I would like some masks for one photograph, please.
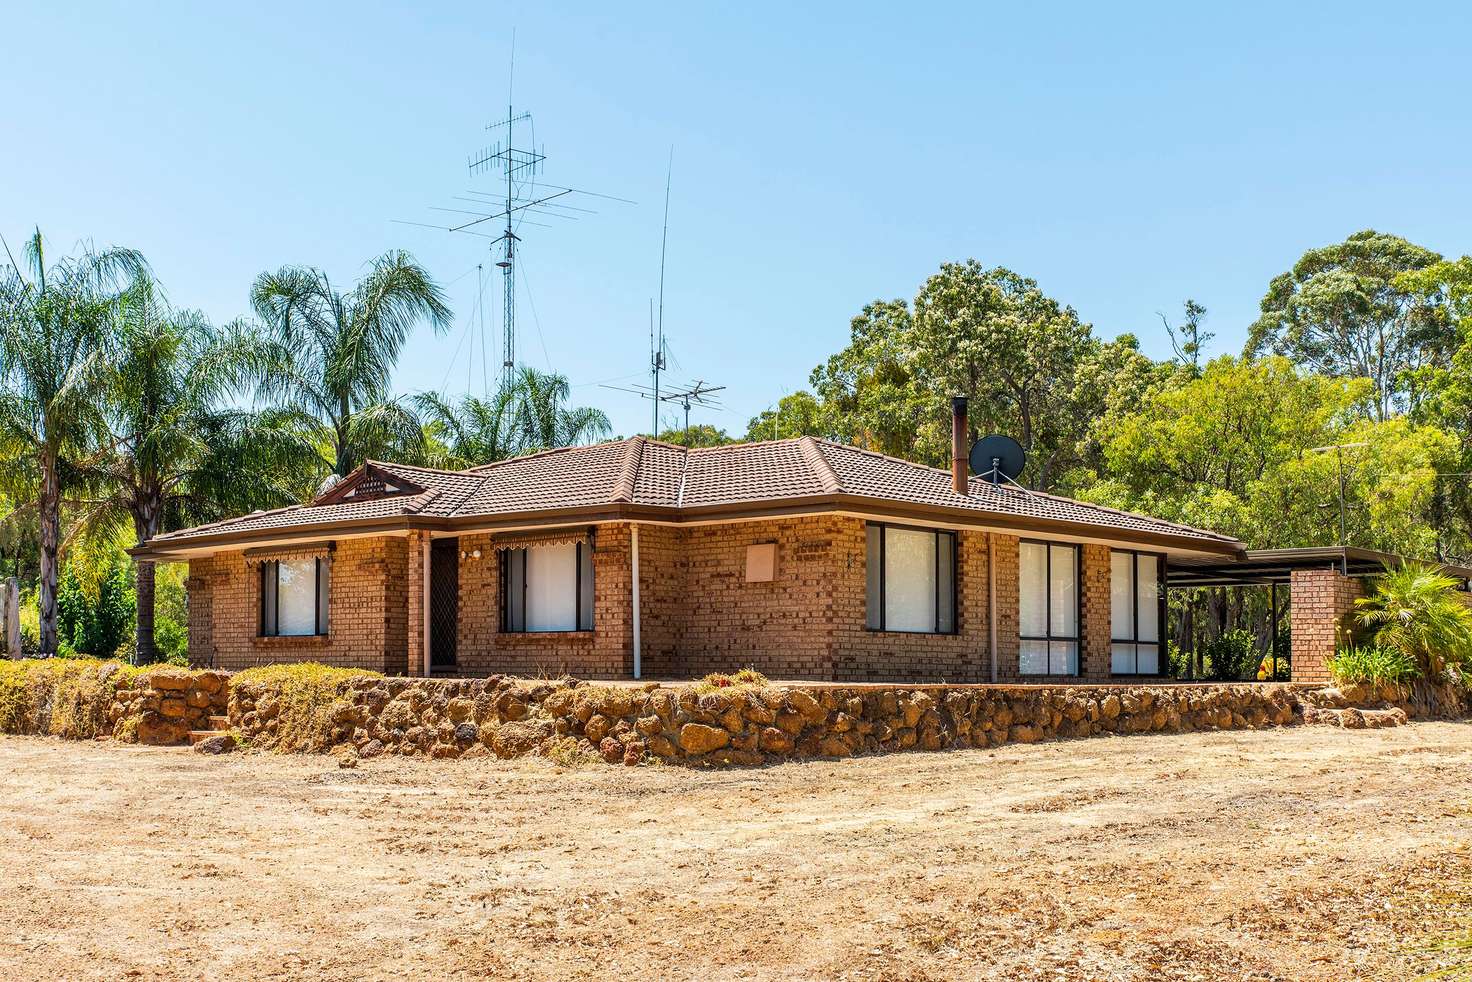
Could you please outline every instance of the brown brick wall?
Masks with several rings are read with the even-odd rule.
[[[639,525],[642,659],[646,678],[686,678],[752,666],[774,678],[847,681],[990,682],[987,532],[962,531],[957,534],[957,632],[952,636],[866,630],[866,522],[849,516],[822,516],[705,526]],[[191,656],[196,663],[235,668],[272,661],[313,659],[400,674],[420,674],[423,665],[422,564],[424,532],[401,538],[342,540],[333,560],[330,637],[326,639],[256,639],[258,580],[237,551],[198,561],[191,565]],[[460,537],[458,668],[459,674],[573,675],[586,678],[627,678],[633,674],[629,524],[599,525],[594,551],[595,628],[592,632],[504,633],[499,630],[499,564],[488,533]],[[1083,632],[1081,655],[1086,680],[1109,677],[1109,550],[1092,544],[1082,548]],[[1003,682],[1057,682],[1077,679],[1018,675],[1017,537],[990,535],[997,569],[997,678]],[[772,582],[747,583],[744,575],[747,546],[769,542],[777,544],[777,576]]]
[[[232,670],[276,662],[315,661],[346,667],[360,667],[400,674],[405,671],[405,597],[406,555],[403,538],[340,539],[330,561],[329,634],[326,638],[259,638],[260,578],[257,565],[247,565],[243,551],[227,552],[190,562],[189,580],[190,664]]]
[[[1351,626],[1350,621],[1355,599],[1365,594],[1360,580],[1345,577],[1333,569],[1294,570],[1291,575],[1291,680],[1295,682],[1327,683],[1330,679],[1327,662],[1342,641],[1347,640]]]
[[[598,526],[594,541],[594,631],[588,632],[512,633],[500,631],[500,564],[489,534],[460,536],[459,607],[457,642],[457,670],[466,675],[513,674],[527,676],[556,676],[564,674],[593,679],[629,678],[632,673],[632,627],[629,564],[630,537],[627,524]]]

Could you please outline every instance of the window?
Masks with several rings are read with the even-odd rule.
[[[1160,627],[1162,619],[1163,593],[1160,587],[1162,563],[1160,557],[1151,554],[1115,551],[1111,553],[1111,673],[1118,675],[1156,675],[1160,673]]]
[[[260,564],[261,588],[260,635],[265,636],[319,636],[328,634],[329,584],[329,564],[319,557],[310,559],[267,561]]]
[[[869,523],[867,527],[867,601],[866,628],[878,631],[955,634],[955,533]]]
[[[1076,546],[1024,541],[1019,544],[1019,673],[1026,675],[1078,675],[1079,625],[1078,550]]]
[[[589,631],[593,629],[593,576],[592,549],[588,543],[578,542],[502,550],[501,557],[502,631],[509,632]]]

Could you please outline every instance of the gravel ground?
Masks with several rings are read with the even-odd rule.
[[[332,758],[244,754],[211,759],[183,750],[0,736],[1,964],[10,979],[558,978],[761,979],[1406,979],[1435,964],[1419,947],[1471,918],[1472,726],[1426,723],[1371,732],[1305,727],[1257,732],[1115,738],[709,772],[670,767],[560,769],[546,761],[370,761],[342,770]]]

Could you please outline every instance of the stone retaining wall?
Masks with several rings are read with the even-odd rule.
[[[209,716],[226,714],[229,691],[229,674],[217,671],[194,671],[160,666],[139,669],[114,661],[58,658],[0,662],[0,732],[85,739],[110,737],[129,742],[163,745],[187,743],[190,729],[207,729]]]
[[[630,765],[652,760],[707,765],[753,765],[789,759],[976,747],[1103,735],[1259,728],[1313,722],[1350,726],[1394,725],[1408,718],[1397,692],[1362,688],[1343,691],[1284,683],[1159,686],[795,686],[698,692],[692,687],[598,685],[570,680],[540,682],[494,677],[474,680],[364,678],[343,682],[321,715],[322,730],[312,747],[369,757],[385,754],[440,758],[545,754],[561,759],[593,756]],[[230,722],[255,746],[304,745],[299,734],[282,733],[282,693],[260,683],[236,683],[230,702]]]

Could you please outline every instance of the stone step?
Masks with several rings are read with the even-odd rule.
[[[188,738],[191,746],[211,737],[222,735],[225,731],[210,729],[212,730],[192,730],[188,732]]]
[[[208,719],[210,726],[214,729],[220,731],[228,731],[231,727],[228,716],[220,715],[211,715]]]

